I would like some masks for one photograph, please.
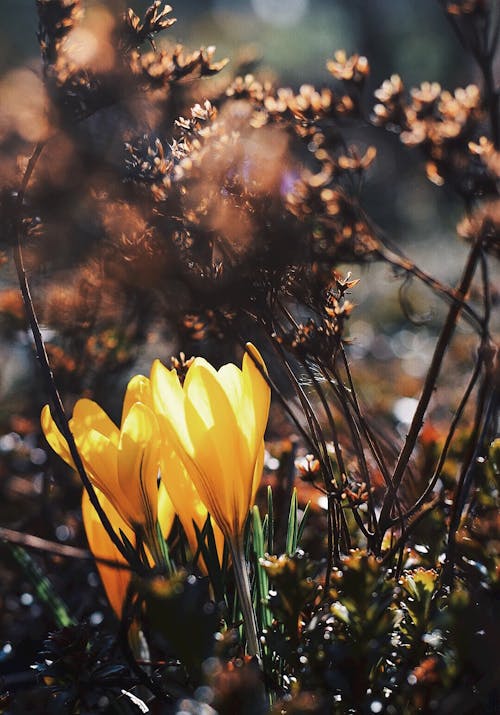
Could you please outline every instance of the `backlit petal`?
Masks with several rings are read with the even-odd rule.
[[[243,392],[243,376],[242,372],[236,365],[229,363],[221,367],[217,373],[218,379],[223,388],[232,407],[236,417],[241,424],[240,420]]]
[[[232,405],[239,432],[238,436],[240,447],[240,473],[247,475],[252,473],[255,463],[256,453],[255,430],[254,426],[255,420],[254,407],[245,391],[244,374],[236,365],[230,363],[221,367],[218,373],[218,377]],[[252,482],[249,478],[245,478],[240,481],[242,491],[241,500],[243,504],[248,504],[250,500]]]
[[[156,360],[151,375],[154,408],[157,412],[164,440],[178,456],[182,463],[161,470],[174,473],[184,470],[189,474],[201,499],[216,522],[228,537],[240,535],[261,478],[263,458],[263,437],[269,412],[270,392],[268,385],[250,355],[244,355],[243,370],[232,364],[225,365],[217,372],[204,358],[196,358],[188,370],[182,387],[175,371],[169,371]],[[250,344],[246,347],[265,372],[265,365],[258,351]],[[179,503],[176,508],[179,513],[187,507]]]
[[[68,445],[65,439],[62,435],[51,415],[49,405],[45,405],[42,410],[41,415],[41,424],[46,440],[54,451],[70,466],[75,469],[74,463],[70,453]]]
[[[192,552],[194,554],[199,546],[193,521],[201,532],[204,527],[208,513],[206,506],[201,499],[185,466],[174,450],[169,448],[166,442],[162,449],[162,455],[161,468],[162,482],[171,497],[174,508],[180,520]],[[220,563],[222,562],[222,558],[224,542],[224,537],[217,524],[213,523],[214,534]]]
[[[89,499],[88,493],[84,490],[82,497],[82,507],[83,521],[90,549],[95,558],[106,559],[127,566],[127,562],[110,539]],[[96,564],[109,602],[118,618],[121,619],[124,600],[131,577],[131,571],[126,568],[116,568],[97,562]],[[109,500],[100,492],[96,490],[101,506],[106,513],[116,531],[122,530],[133,544],[135,538],[133,532],[116,511]]]
[[[117,448],[109,439],[100,432],[92,429],[81,431],[70,421],[76,444],[86,470],[93,482],[107,497],[113,501],[118,509],[123,513],[123,509],[118,504],[119,489],[117,475]]]
[[[118,445],[119,437],[119,431],[117,427],[102,408],[95,402],[91,400],[84,398],[76,402],[73,413],[72,422],[80,433],[92,429],[102,434],[109,439],[112,444]]]
[[[158,480],[160,457],[160,438],[158,424],[154,413],[145,405],[141,403],[134,403],[127,414],[121,432],[117,460],[119,489],[121,494],[126,495],[129,506],[128,516],[131,524],[143,524],[153,528],[156,522],[158,501]]]
[[[249,473],[248,452],[243,443],[234,411],[215,371],[206,367],[205,361],[195,360],[189,369],[184,385],[186,396],[186,419],[192,441],[196,446],[196,460],[203,475],[202,483],[198,484],[196,474],[191,475],[204,502],[223,530],[227,527],[222,524],[221,511],[224,515],[224,521],[231,532],[241,527],[241,515],[246,511],[245,502],[245,474]],[[250,474],[254,473],[252,464]]]
[[[141,374],[133,376],[128,383],[123,403],[121,423],[122,425],[130,409],[135,402],[141,402],[152,409],[152,398],[150,380]]]
[[[163,537],[167,539],[170,533],[176,513],[171,499],[164,485],[160,482],[158,492],[158,520]]]
[[[250,505],[251,507],[255,502],[256,496],[262,477],[264,463],[265,451],[265,444],[262,439],[261,447],[258,453],[253,476],[251,492]]]
[[[265,364],[259,352],[251,343],[247,343],[247,351],[244,356],[242,366],[244,399],[247,404],[250,413],[249,420],[248,429],[252,430],[254,449],[256,454],[264,435],[268,419],[270,404],[270,388],[256,364],[260,365],[264,373],[267,374]]]
[[[158,360],[154,360],[151,371],[151,383],[154,409],[157,414],[164,417],[169,423],[176,426],[169,436],[178,452],[185,450],[190,457],[194,457],[194,449],[187,426],[185,411],[185,394],[175,370],[169,370]]]

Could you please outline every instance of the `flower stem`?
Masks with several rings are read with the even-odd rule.
[[[261,650],[258,635],[256,617],[252,602],[247,566],[244,554],[243,545],[240,539],[229,539],[229,544],[232,557],[235,580],[245,627],[249,655],[261,657]]]

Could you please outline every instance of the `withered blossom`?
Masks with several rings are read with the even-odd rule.
[[[468,147],[471,153],[479,158],[482,164],[491,172],[493,180],[500,180],[500,151],[496,150],[493,142],[484,136],[481,136],[478,142],[469,142]]]
[[[344,50],[339,50],[334,53],[334,59],[327,61],[326,66],[328,70],[336,79],[357,84],[362,85],[368,75],[370,70],[367,58],[358,54],[348,56]]]
[[[82,17],[83,11],[80,0],[60,0],[57,3],[52,0],[36,0],[36,4],[39,20],[38,39],[43,60],[50,63],[55,61],[58,50],[58,46],[62,38],[68,34]]]
[[[175,82],[188,78],[210,76],[218,72],[227,64],[227,60],[214,62],[215,47],[202,48],[195,52],[185,55],[183,46],[179,45],[172,50],[159,50],[141,54],[136,51],[131,53],[131,68],[133,75],[146,81],[148,86],[155,88],[164,88]]]
[[[314,481],[320,469],[320,462],[313,454],[307,454],[306,455],[295,460],[294,465],[301,479],[305,481]]]
[[[132,46],[140,46],[148,39],[151,43],[155,35],[174,24],[177,20],[168,16],[172,11],[171,5],[164,5],[161,0],[154,0],[154,2],[148,7],[142,20],[130,7],[125,14],[125,22],[130,35],[130,42]]]
[[[469,144],[475,145],[485,117],[479,88],[473,84],[451,91],[443,90],[438,83],[423,82],[419,88],[410,89],[410,101],[405,97],[403,82],[395,75],[384,82],[374,95],[381,102],[374,107],[374,123],[399,133],[401,142],[409,147],[419,147],[426,155],[426,171],[428,179],[439,186],[450,180],[462,195],[472,196],[495,192],[493,179],[486,165],[483,171],[478,171],[469,150]]]
[[[327,87],[318,91],[314,86],[307,84],[303,84],[296,95],[291,88],[279,88],[275,96],[267,96],[264,100],[264,104],[265,108],[271,116],[275,116],[282,115],[285,119],[288,111],[295,118],[301,121],[314,121],[329,114],[334,109],[333,94]]]
[[[243,99],[252,100],[258,104],[262,103],[267,95],[271,93],[272,88],[269,82],[263,84],[256,79],[253,74],[248,74],[243,77],[239,76],[236,77],[226,90],[226,96],[238,99]]]
[[[380,88],[375,91],[375,97],[379,103],[374,106],[374,120],[377,125],[383,126],[400,124],[405,114],[404,85],[400,75],[394,74],[391,77],[383,82]]]
[[[465,216],[459,223],[457,227],[457,231],[460,236],[470,242],[475,241],[478,237],[482,240],[485,250],[500,258],[500,200],[499,198],[482,203],[469,214]]]

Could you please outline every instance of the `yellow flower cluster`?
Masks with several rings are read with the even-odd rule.
[[[241,549],[242,532],[262,474],[265,430],[269,413],[270,391],[264,375],[266,368],[261,356],[254,346],[248,343],[241,370],[235,364],[226,364],[217,371],[204,358],[195,358],[188,369],[182,385],[176,369],[168,370],[157,359],[152,366],[150,378],[137,374],[129,382],[124,400],[121,424],[119,429],[97,403],[84,398],[77,402],[69,425],[86,470],[96,490],[100,502],[117,534],[121,531],[131,543],[140,536],[152,561],[158,552],[157,523],[166,539],[177,513],[194,554],[197,548],[195,525],[201,531],[209,512],[212,517],[218,552],[221,557],[225,536],[233,552]],[[82,502],[84,523],[90,548],[96,558],[125,564],[125,560],[109,537],[85,492]],[[117,615],[121,615],[122,603],[130,578],[130,571],[98,562],[98,568],[110,602]],[[71,466],[75,468],[67,443],[57,427],[46,404],[41,415],[42,428],[51,447]]]

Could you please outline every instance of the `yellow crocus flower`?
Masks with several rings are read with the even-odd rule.
[[[201,531],[205,524],[208,514],[207,509],[200,497],[183,463],[165,436],[164,431],[160,430],[162,434],[162,441],[160,461],[161,480],[166,489],[181,523],[193,554],[197,551],[198,541],[194,525]],[[140,401],[153,409],[153,399],[150,379],[142,375],[136,375],[129,383],[124,402],[123,410],[124,416],[134,401]],[[220,563],[222,558],[224,543],[224,537],[217,524],[213,524],[214,534]],[[202,559],[199,563],[204,570]]]
[[[108,499],[125,522],[134,530],[140,529],[150,546],[154,543],[158,513],[158,479],[160,463],[160,435],[158,421],[150,406],[139,400],[141,383],[134,377],[129,384],[125,398],[121,427],[117,427],[100,406],[92,400],[82,399],[77,401],[69,425],[86,470],[93,483]],[[75,468],[66,442],[52,418],[48,404],[42,409],[41,420],[42,428],[51,447],[71,466]]]
[[[226,537],[231,540],[240,538],[261,477],[264,445],[263,438],[268,418],[270,399],[270,388],[250,354],[245,354],[241,371],[235,364],[226,364],[217,371],[204,358],[195,358],[188,370],[182,386],[176,371],[165,368],[158,360],[154,362],[151,373],[153,403],[158,416],[161,429],[186,468],[204,504]],[[264,362],[255,347],[249,344],[247,348],[264,371]]]
[[[252,605],[248,577],[243,550],[243,531],[262,473],[265,431],[270,407],[270,389],[260,369],[266,370],[262,357],[253,345],[248,343],[241,370],[234,364],[225,365],[217,371],[204,358],[195,358],[188,370],[182,386],[176,370],[168,370],[158,361],[154,362],[151,373],[153,404],[158,416],[161,429],[190,476],[198,493],[212,517],[225,536],[231,552],[235,577],[246,627],[249,651],[254,655],[260,652],[255,615]]]

